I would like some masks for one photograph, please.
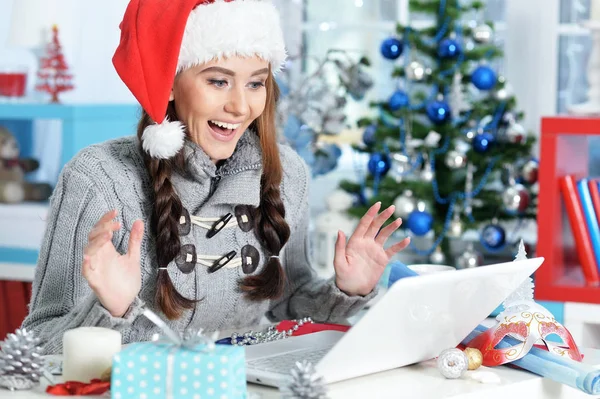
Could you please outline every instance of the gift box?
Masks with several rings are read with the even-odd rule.
[[[116,399],[158,399],[162,398],[193,399],[213,398],[218,399],[233,399],[246,398],[246,383],[245,352],[243,346],[217,345],[211,348],[204,344],[187,346],[158,342],[144,342],[129,345],[114,357],[113,361],[111,381],[111,398]]]

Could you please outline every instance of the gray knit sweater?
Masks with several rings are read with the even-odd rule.
[[[82,151],[64,167],[52,197],[45,235],[36,271],[29,314],[22,325],[42,337],[45,353],[61,353],[62,337],[66,330],[82,326],[97,326],[115,329],[123,334],[123,343],[148,340],[158,331],[155,326],[140,314],[144,305],[161,314],[153,302],[156,287],[157,269],[154,238],[149,234],[149,222],[152,211],[153,194],[136,137],[131,136],[88,147]],[[243,205],[258,206],[260,197],[261,155],[258,139],[255,133],[248,131],[242,137],[232,157],[217,169],[200,147],[189,141],[185,144],[186,174],[173,176],[174,186],[191,217],[181,221],[180,233],[182,248],[180,254],[167,268],[177,291],[189,298],[201,299],[193,310],[186,311],[180,319],[167,323],[175,330],[181,332],[189,326],[210,331],[256,326],[265,314],[272,321],[309,316],[318,321],[334,321],[353,315],[374,295],[350,297],[339,290],[334,281],[317,279],[309,263],[308,220],[308,193],[309,171],[299,156],[287,146],[279,146],[284,173],[281,191],[292,235],[280,255],[287,279],[285,293],[280,300],[253,302],[248,300],[238,291],[238,280],[249,273],[258,273],[264,265],[265,256]],[[113,243],[119,252],[126,253],[132,224],[137,219],[144,219],[146,231],[141,248],[142,288],[137,298],[123,318],[115,318],[101,305],[81,273],[81,263],[89,232],[102,215],[112,209],[118,209],[122,229],[113,235]],[[207,238],[208,227],[227,213],[233,214],[230,225],[211,238]],[[208,273],[208,264],[231,251],[236,251],[236,257],[226,266],[214,273]]]

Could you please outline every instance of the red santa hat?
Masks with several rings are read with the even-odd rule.
[[[171,158],[182,148],[185,136],[184,126],[179,121],[168,121],[165,116],[176,73],[212,60],[232,56],[258,56],[269,62],[274,74],[281,69],[287,57],[278,13],[270,0],[131,0],[127,8],[121,26],[121,40],[113,58],[113,63],[119,75],[155,123],[144,130],[141,146],[153,157],[163,159]]]

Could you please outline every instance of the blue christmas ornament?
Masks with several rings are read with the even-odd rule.
[[[375,135],[376,135],[377,126],[373,124],[366,127],[363,133],[362,139],[365,145],[370,146],[374,144],[375,144],[376,139]]]
[[[432,228],[433,224],[433,218],[431,214],[427,212],[423,211],[413,211],[409,216],[407,223],[407,226],[412,233],[418,236],[423,236],[429,232]]]
[[[436,124],[443,124],[451,119],[451,110],[447,102],[440,100],[436,100],[429,103],[426,107],[426,111],[427,115],[432,122]]]
[[[506,234],[504,229],[500,226],[496,224],[489,224],[483,228],[480,239],[483,245],[492,249],[499,249],[503,247],[506,242]]]
[[[386,175],[389,170],[391,166],[391,161],[390,157],[386,154],[382,153],[373,153],[370,157],[368,164],[368,170],[373,176],[377,176],[382,177]]]
[[[448,38],[441,41],[438,47],[438,55],[442,58],[448,59],[451,58],[455,58],[459,56],[462,52],[462,48],[460,44],[456,39]]]
[[[473,72],[471,76],[471,81],[478,89],[483,90],[489,90],[495,87],[498,79],[496,74],[493,69],[486,65],[479,65]]]
[[[380,50],[382,55],[387,59],[394,60],[400,57],[403,51],[403,43],[398,39],[394,37],[390,37],[382,42]]]
[[[495,137],[491,133],[487,132],[482,133],[478,134],[473,138],[472,144],[475,151],[479,153],[484,153],[488,151],[492,147],[495,142]]]
[[[402,90],[396,90],[390,98],[388,103],[389,107],[392,111],[396,111],[408,106],[410,102],[410,98],[406,92]]]

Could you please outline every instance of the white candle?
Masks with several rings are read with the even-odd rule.
[[[112,366],[112,359],[114,355],[121,350],[121,334],[117,331],[104,328],[94,327],[83,327],[66,331],[63,336],[63,379],[66,381],[73,381],[88,382],[95,378],[100,378],[103,372]]]
[[[591,0],[590,3],[591,10],[590,13],[590,20],[595,21],[600,21],[600,0]]]

